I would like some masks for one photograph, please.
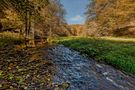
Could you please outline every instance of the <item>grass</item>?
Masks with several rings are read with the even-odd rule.
[[[134,39],[118,38],[109,37],[95,38],[78,38],[71,37],[67,38],[61,38],[54,40],[54,42],[65,45],[66,46],[78,51],[90,57],[92,57],[96,60],[100,62],[104,62],[117,68],[124,71],[129,73],[135,75],[135,41]]]
[[[18,34],[7,32],[3,33],[0,33],[0,47],[8,45],[16,44],[20,44],[23,43],[23,38],[18,35]]]

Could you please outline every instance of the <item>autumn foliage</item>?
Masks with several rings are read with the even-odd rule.
[[[86,11],[87,19],[86,24],[88,29],[92,30],[93,32],[97,32],[94,34],[98,35],[97,34],[101,36],[111,36],[109,35],[116,36],[134,36],[135,32],[133,31],[135,31],[134,24],[135,26],[134,20],[135,22],[135,1],[133,0],[91,0],[88,6],[87,7],[87,13]]]

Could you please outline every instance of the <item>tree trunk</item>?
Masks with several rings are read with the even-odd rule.
[[[50,24],[49,35],[47,39],[47,42],[50,44],[52,44],[51,40],[52,38],[52,28]]]
[[[34,39],[35,33],[34,24],[35,23],[33,18],[32,20],[32,16],[30,16],[30,17],[29,22],[29,33],[28,31],[29,37],[29,47],[35,47],[35,37]]]
[[[34,19],[32,17],[31,13],[28,11],[26,11],[25,22],[25,37],[26,43],[25,43],[27,47],[35,47],[34,33],[35,29],[34,31]]]
[[[25,15],[25,19],[24,23],[25,21],[24,31],[25,43],[26,47],[27,45],[28,39],[27,38],[28,34],[27,36],[28,26],[28,12],[26,10]]]
[[[0,23],[0,32],[2,30],[3,26],[1,22]]]

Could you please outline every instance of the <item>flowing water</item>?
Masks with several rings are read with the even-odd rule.
[[[132,77],[125,74],[120,71],[115,69],[112,67],[108,65],[98,63],[95,61],[84,56],[80,55],[80,53],[68,48],[61,45],[57,46],[51,47],[48,49],[48,52],[49,56],[55,65],[56,72],[53,78],[53,80],[54,90],[135,90],[135,78]]]

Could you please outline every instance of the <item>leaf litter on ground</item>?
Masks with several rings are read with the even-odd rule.
[[[0,89],[5,90],[9,89],[10,90],[14,90],[23,89],[27,90],[28,89],[40,89],[44,88],[45,89],[52,88],[52,81],[51,81],[55,71],[53,63],[49,60],[46,60],[42,58],[43,54],[45,54],[44,50],[41,50],[44,48],[35,48],[27,49],[15,47],[7,46],[5,47],[0,47],[0,83]]]

